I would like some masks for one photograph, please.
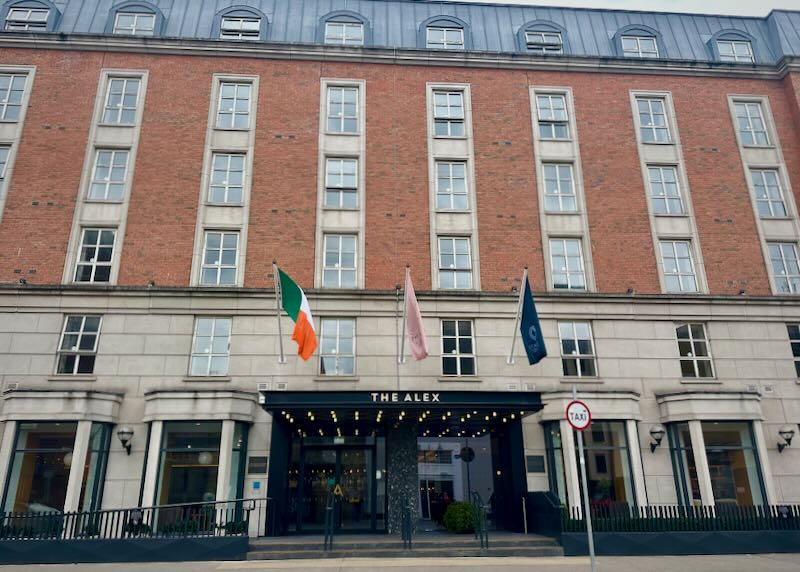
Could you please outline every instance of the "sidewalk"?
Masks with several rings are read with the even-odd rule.
[[[589,572],[589,559],[585,557],[555,558],[488,558],[455,558],[443,559],[401,558],[380,560],[374,559],[337,559],[280,561],[210,562],[176,563],[44,565],[10,566],[1,567],[3,572],[153,572],[306,572],[365,572],[378,568],[383,572],[400,572],[408,570],[419,572],[437,572],[444,570],[455,572]],[[598,559],[600,572],[696,572],[797,572],[800,568],[800,554],[764,554],[756,555],[696,556],[674,557],[603,557]]]

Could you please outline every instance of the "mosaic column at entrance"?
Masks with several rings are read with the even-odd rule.
[[[419,516],[417,497],[419,492],[417,457],[417,422],[405,421],[390,425],[387,431],[387,478],[388,518],[387,527],[390,534],[400,534],[403,503],[410,503],[412,508],[412,521],[415,527]]]

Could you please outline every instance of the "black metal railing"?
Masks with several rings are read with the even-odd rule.
[[[472,504],[474,509],[475,517],[474,529],[475,531],[475,538],[479,540],[481,550],[482,549],[489,549],[489,543],[486,505],[484,503],[480,495],[477,491],[472,491]]]
[[[245,536],[249,534],[250,516],[255,509],[259,515],[266,507],[268,498],[174,504],[146,507],[76,512],[0,512],[0,540],[71,539],[99,539],[228,536]]]
[[[649,506],[635,507],[622,503],[611,505],[595,506],[591,508],[592,527],[595,532],[667,532],[692,531],[800,530],[800,505],[746,506],[727,505],[707,506]],[[576,507],[562,509],[562,532],[586,532],[586,524],[581,510]]]
[[[403,544],[403,549],[410,550],[413,548],[412,543],[414,528],[414,510],[413,501],[409,498],[405,498],[402,503],[401,516],[401,536]]]

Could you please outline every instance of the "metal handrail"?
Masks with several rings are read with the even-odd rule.
[[[486,505],[484,504],[481,495],[476,491],[472,491],[472,502],[475,512],[475,523],[474,527],[475,531],[475,536],[479,541],[481,549],[489,549],[489,542]]]

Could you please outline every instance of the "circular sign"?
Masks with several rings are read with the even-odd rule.
[[[464,462],[469,463],[473,461],[475,457],[474,450],[470,447],[465,447],[460,450],[460,459]]]
[[[570,425],[576,430],[583,431],[591,425],[591,413],[588,407],[584,402],[577,400],[573,400],[566,406],[566,418]]]

